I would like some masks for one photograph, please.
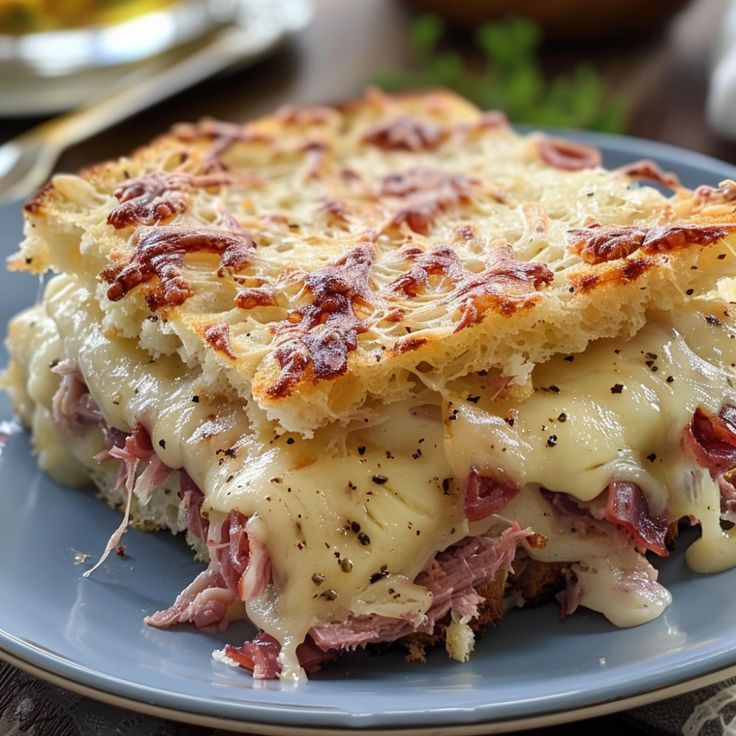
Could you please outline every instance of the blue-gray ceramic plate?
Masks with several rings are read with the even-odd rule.
[[[128,560],[113,556],[92,579],[82,579],[83,566],[74,563],[76,551],[97,555],[120,518],[90,491],[62,488],[37,471],[26,433],[13,434],[0,453],[0,655],[47,678],[108,701],[193,722],[264,733],[364,729],[473,733],[555,722],[644,703],[718,678],[736,668],[736,570],[702,577],[687,570],[681,553],[661,562],[661,579],[673,594],[673,604],[657,621],[634,629],[617,630],[596,614],[582,612],[561,625],[555,605],[514,612],[480,642],[470,663],[460,665],[436,651],[426,664],[405,664],[399,653],[350,655],[304,683],[255,682],[244,672],[217,663],[209,655],[227,639],[240,643],[250,633],[245,625],[219,637],[190,630],[161,631],[144,626],[143,616],[167,605],[199,569],[183,543],[167,534],[127,533]],[[675,170],[689,186],[736,176],[731,166],[691,153],[645,141],[581,133],[580,138],[600,146],[610,167],[643,157],[655,158],[664,168]],[[1,273],[0,278],[0,321],[34,300],[39,282],[26,276]],[[19,206],[0,208],[0,236],[5,254],[13,250],[20,236]],[[0,419],[11,419],[7,399],[1,398]]]

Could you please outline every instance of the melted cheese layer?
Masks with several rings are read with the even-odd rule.
[[[242,400],[206,398],[217,392],[173,355],[152,360],[131,341],[100,333],[101,315],[94,296],[72,277],[60,275],[49,284],[44,307],[57,327],[66,356],[75,359],[108,423],[129,432],[137,421],[147,426],[158,455],[172,468],[184,467],[203,491],[213,526],[234,508],[249,517],[248,533],[262,540],[272,560],[274,582],[263,595],[246,603],[250,620],[282,642],[283,677],[300,676],[295,649],[314,624],[343,620],[349,613],[413,616],[424,613],[432,602],[426,591],[412,582],[436,553],[467,535],[486,532],[492,524],[515,520],[547,538],[546,547],[526,549],[537,560],[569,562],[584,586],[583,604],[600,611],[618,625],[635,625],[655,618],[670,601],[668,593],[655,583],[657,572],[629,548],[617,544],[611,524],[582,535],[573,521],[555,513],[538,488],[570,494],[585,502],[596,498],[613,478],[636,481],[645,491],[652,514],[667,510],[672,519],[691,514],[703,522],[703,537],[691,547],[687,559],[696,570],[716,570],[736,564],[736,545],[720,527],[717,487],[681,450],[680,435],[698,405],[717,412],[724,401],[733,401],[732,368],[734,329],[722,301],[696,303],[676,318],[656,318],[631,341],[599,341],[577,356],[561,356],[534,370],[532,395],[521,401],[501,400],[486,376],[464,378],[443,395],[430,391],[421,399],[378,407],[347,427],[326,426],[307,441],[298,435],[257,433],[249,423]],[[523,488],[501,514],[470,525],[464,517],[461,485],[474,465],[483,473],[508,476]],[[401,599],[390,608],[370,578],[383,568]]]
[[[645,493],[651,515],[666,515],[673,521],[688,515],[702,521],[703,537],[692,546],[687,560],[696,571],[712,572],[736,565],[736,547],[720,525],[720,497],[716,483],[684,453],[681,442],[683,431],[699,406],[717,414],[724,403],[735,403],[736,328],[726,302],[698,300],[676,315],[658,315],[630,341],[600,340],[581,354],[556,357],[533,371],[533,394],[519,403],[497,398],[485,378],[465,379],[466,394],[448,401],[446,453],[456,475],[475,465],[482,473],[509,478],[523,487],[540,487],[569,494],[584,502],[595,500],[613,480],[636,482]],[[548,537],[560,535],[553,521],[544,514],[545,502],[523,497],[503,511]],[[546,560],[585,559],[588,540],[581,536],[562,546],[557,544],[531,554]]]
[[[464,537],[468,531],[457,489],[450,488],[452,473],[443,451],[443,426],[437,396],[433,406],[417,406],[416,402],[399,402],[388,407],[379,418],[368,417],[347,428],[334,427],[319,431],[311,441],[297,435],[273,434],[261,437],[253,434],[242,404],[209,400],[198,376],[186,372],[178,358],[162,357],[152,363],[132,341],[108,338],[98,330],[100,314],[92,295],[73,279],[61,275],[50,284],[45,306],[61,333],[66,354],[75,359],[108,423],[128,431],[139,421],[147,427],[158,454],[172,468],[185,468],[206,496],[205,510],[214,519],[235,509],[251,518],[247,532],[261,538],[271,557],[275,584],[262,596],[246,605],[252,621],[282,642],[287,677],[296,675],[293,652],[314,624],[343,620],[351,610],[370,614],[380,603],[373,602],[371,577],[384,569],[407,614],[425,613],[431,602],[423,589],[411,582],[437,551]]]

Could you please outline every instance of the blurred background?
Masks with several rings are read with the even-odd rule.
[[[57,168],[72,171],[93,161],[123,154],[179,121],[211,116],[241,122],[287,103],[341,101],[374,83],[390,89],[419,86],[451,86],[486,108],[505,108],[514,123],[602,130],[660,140],[736,163],[736,80],[736,65],[729,47],[736,47],[736,10],[728,0],[557,0],[315,0],[299,2],[301,18],[283,33],[272,33],[256,52],[244,42],[242,55],[234,54],[228,72],[213,75],[129,119],[64,151]],[[231,0],[0,0],[0,141],[7,140],[57,113],[129,86],[205,48],[210,37],[239,14],[242,31],[257,34],[259,14],[274,13],[280,1]]]

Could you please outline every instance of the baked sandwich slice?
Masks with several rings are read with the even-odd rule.
[[[540,134],[518,136],[498,113],[484,113],[447,92],[432,92],[395,97],[373,92],[343,107],[294,107],[241,127],[212,121],[180,126],[129,157],[55,179],[25,206],[26,237],[9,268],[52,275],[41,303],[17,316],[9,325],[10,364],[3,379],[18,414],[30,428],[41,467],[63,483],[93,483],[124,516],[97,565],[118,546],[128,524],[183,533],[207,567],[166,610],[150,613],[147,622],[160,628],[182,623],[223,631],[235,619],[248,618],[257,631],[250,641],[229,645],[216,656],[262,677],[299,678],[349,649],[401,641],[412,660],[440,642],[454,659],[467,660],[477,636],[510,608],[558,597],[563,618],[582,606],[601,612],[617,627],[646,623],[671,602],[649,558],[667,555],[681,524],[701,524],[701,536],[686,551],[691,568],[708,573],[736,564],[731,528],[736,504],[736,342],[735,281],[736,182],[689,190],[649,161],[608,172],[595,149]]]

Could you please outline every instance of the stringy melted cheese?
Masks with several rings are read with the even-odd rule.
[[[350,613],[410,616],[426,612],[432,601],[427,591],[411,582],[437,552],[471,533],[484,533],[492,523],[515,520],[547,538],[546,547],[526,549],[536,559],[568,562],[584,584],[583,604],[601,612],[618,625],[633,625],[653,619],[670,603],[669,594],[656,584],[646,589],[631,583],[637,579],[656,580],[656,571],[629,547],[616,546],[615,532],[580,534],[572,521],[554,513],[538,490],[540,486],[588,501],[600,495],[612,478],[636,481],[644,490],[653,514],[668,509],[671,519],[690,514],[703,521],[703,537],[690,548],[687,559],[696,570],[715,571],[736,564],[736,546],[720,527],[718,489],[708,475],[683,454],[679,440],[697,405],[717,412],[724,401],[734,401],[731,358],[735,331],[722,301],[696,302],[676,318],[655,318],[631,341],[600,340],[572,359],[559,356],[534,371],[532,395],[515,402],[500,399],[487,376],[467,377],[444,392],[369,410],[346,428],[331,424],[307,440],[298,435],[256,432],[249,423],[241,401],[207,399],[200,375],[169,355],[151,361],[134,342],[100,333],[100,310],[92,294],[71,276],[58,276],[48,287],[44,308],[58,328],[66,356],[75,359],[108,423],[128,431],[139,421],[148,428],[156,451],[171,468],[184,467],[206,495],[205,512],[215,528],[233,508],[250,517],[247,532],[263,541],[272,559],[274,581],[264,594],[246,604],[249,619],[282,642],[282,677],[297,678],[302,674],[294,651],[313,625],[342,620]],[[468,525],[463,512],[462,483],[472,467],[496,475],[506,475],[522,486],[522,492],[497,516]],[[20,317],[48,327],[41,308]],[[384,569],[390,576],[371,585],[371,576]],[[388,584],[401,596],[389,600]]]
[[[717,414],[723,404],[736,400],[734,384],[736,353],[736,328],[729,308],[723,301],[694,301],[678,314],[657,316],[630,341],[600,340],[581,354],[556,357],[534,371],[532,395],[519,403],[495,398],[486,378],[466,379],[464,398],[448,401],[447,456],[456,474],[472,466],[492,476],[506,477],[523,486],[567,493],[583,501],[592,501],[614,480],[635,482],[644,490],[651,515],[667,514],[671,520],[691,515],[701,521],[704,534],[688,551],[688,563],[699,572],[714,572],[736,565],[736,547],[720,525],[720,495],[716,482],[681,449],[682,432],[699,406]],[[559,537],[544,501],[518,497],[503,513],[547,536]],[[590,540],[578,535],[565,542],[562,554],[558,543],[531,554],[543,560],[584,559]]]

